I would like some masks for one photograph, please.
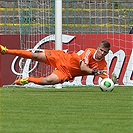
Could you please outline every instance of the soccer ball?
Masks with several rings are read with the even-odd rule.
[[[108,92],[113,91],[114,87],[114,83],[110,78],[106,78],[102,80],[99,85],[101,90],[103,91],[107,91]]]

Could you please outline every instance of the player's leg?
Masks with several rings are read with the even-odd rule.
[[[33,53],[29,51],[25,50],[10,49],[8,49],[5,47],[1,45],[0,46],[0,53],[3,54],[9,54],[22,57],[25,58],[31,59],[36,61],[45,62],[46,62],[46,59],[45,52],[37,53]]]
[[[53,70],[55,71],[50,75],[46,77],[35,78],[33,77],[29,77],[25,79],[19,79],[15,81],[15,84],[21,85],[28,84],[30,82],[32,82],[36,84],[43,85],[52,85],[60,83],[62,83],[69,80],[69,76],[65,73],[61,71],[56,69],[57,70]]]
[[[53,73],[52,74],[46,77],[42,77],[37,79],[38,78],[29,77],[29,82],[33,82],[37,84],[44,85],[53,85],[59,83],[60,81],[57,75]]]
[[[61,82],[60,81],[60,80],[56,74],[52,73],[52,74],[46,77],[35,78],[33,77],[29,77],[25,79],[19,79],[15,81],[15,84],[20,85],[24,85],[30,83],[28,82],[32,82],[36,84],[43,85],[53,85]]]

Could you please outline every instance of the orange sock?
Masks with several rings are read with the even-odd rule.
[[[32,82],[36,84],[42,85],[42,81],[44,77],[37,78],[31,77],[29,77],[28,80],[30,82]]]
[[[8,54],[19,56],[25,58],[33,59],[32,58],[32,52],[24,50],[15,50],[17,49],[12,50],[8,49],[7,51],[7,55]]]

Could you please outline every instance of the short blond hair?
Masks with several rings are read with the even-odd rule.
[[[104,40],[99,44],[102,45],[106,48],[110,49],[111,45],[110,44],[107,40]]]

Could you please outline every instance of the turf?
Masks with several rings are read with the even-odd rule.
[[[117,87],[111,92],[101,92],[99,87],[72,87],[74,88],[53,89],[49,89],[15,88],[0,88],[0,103],[1,107],[0,112],[0,133],[132,133],[133,131],[133,87]]]

